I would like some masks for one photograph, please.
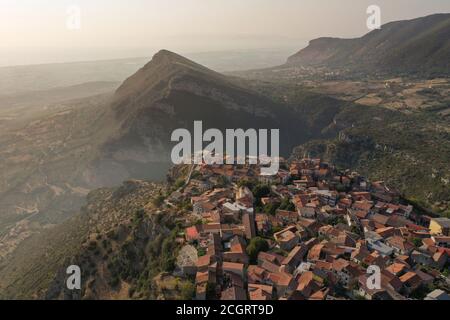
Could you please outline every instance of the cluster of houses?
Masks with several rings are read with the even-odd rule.
[[[411,205],[403,203],[398,193],[390,189],[382,182],[371,182],[353,171],[339,172],[332,166],[317,159],[304,159],[283,164],[276,176],[261,176],[257,166],[202,165],[195,169],[195,178],[191,179],[183,191],[176,191],[171,198],[172,203],[190,199],[192,210],[186,219],[186,228],[182,239],[183,245],[178,256],[176,272],[195,281],[196,299],[257,300],[393,299],[397,300],[410,299],[447,300],[450,286],[449,272],[450,254],[450,219],[433,217],[418,213]],[[371,285],[374,275],[379,278],[377,286]],[[266,190],[262,195],[254,190]]]

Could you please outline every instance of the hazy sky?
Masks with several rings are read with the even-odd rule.
[[[450,12],[450,0],[263,0],[0,0],[0,60],[15,62],[22,60],[35,63],[53,60],[95,59],[146,55],[147,50],[165,48],[183,52],[237,49],[287,47],[301,47],[305,41],[321,36],[355,37],[367,33],[366,21],[367,17],[366,10],[369,5],[376,4],[381,7],[383,23],[395,20],[412,18],[439,12]],[[68,15],[67,10],[70,5],[77,5],[81,10],[80,30],[71,30],[67,28]]]

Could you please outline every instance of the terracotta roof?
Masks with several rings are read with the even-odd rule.
[[[249,284],[248,286],[248,290],[250,298],[250,300],[270,300],[272,297],[273,291],[273,287],[269,285],[255,284]]]
[[[404,264],[400,263],[393,263],[393,264],[389,266],[384,270],[386,270],[395,275],[396,275],[406,270],[407,268]]]
[[[361,246],[361,247],[355,250],[351,253],[351,258],[359,261],[363,261],[370,253],[366,246],[364,245]]]
[[[318,245],[314,245],[310,250],[308,254],[308,259],[311,260],[318,260],[320,259],[320,255],[322,250],[324,246],[323,244],[316,244]]]
[[[388,222],[390,217],[379,214],[375,214],[375,215],[371,217],[371,221],[372,220],[380,224],[385,226]]]
[[[215,207],[216,209],[216,205],[210,202],[202,202],[195,204],[199,206],[204,210],[207,211],[212,211]]]
[[[255,289],[251,290],[249,287],[248,291],[250,300],[257,301],[263,301],[270,300],[270,296],[261,289]]]
[[[307,272],[302,273],[299,279],[298,280],[298,284],[297,289],[298,291],[302,291],[313,281],[314,276],[313,272],[309,271],[305,271]]]
[[[189,240],[194,240],[199,238],[199,233],[197,227],[198,226],[192,226],[187,228],[186,228],[185,232],[186,234],[186,238]]]
[[[274,253],[270,253],[261,251],[261,253],[260,251],[257,258],[258,260],[259,261],[265,260],[279,265],[284,259],[284,257],[280,255]]]
[[[244,269],[244,264],[240,263],[227,262],[223,262],[223,263],[222,267],[224,271],[235,272],[243,273]]]
[[[362,209],[364,210],[368,210],[373,207],[373,202],[364,197],[365,196],[371,197],[369,196],[371,195],[367,192],[365,192],[362,198],[358,200],[358,199],[354,202],[353,207]],[[352,192],[351,191],[350,196],[358,198],[361,197],[361,194],[357,192]]]
[[[417,273],[411,271],[403,275],[399,278],[402,283],[406,284],[406,283],[410,285],[410,286],[414,286],[420,284],[422,280],[421,279],[418,275]]]
[[[320,260],[319,260],[315,262],[315,269],[330,270],[332,269],[332,263]]]
[[[269,274],[269,279],[275,284],[281,286],[288,286],[293,280],[293,276],[287,273],[283,272],[276,272],[278,273],[273,273]]]
[[[365,219],[367,216],[369,212],[369,211],[362,210],[358,210],[353,213],[357,216],[355,217],[358,217],[360,219]]]
[[[204,232],[208,232],[214,230],[220,230],[221,228],[221,224],[219,223],[210,223],[202,225],[203,229]]]
[[[277,240],[280,241],[284,242],[288,242],[295,238],[296,236],[292,231],[288,230],[286,231],[284,231],[276,235]]]
[[[198,268],[209,266],[209,265],[211,261],[211,256],[209,255],[205,255],[200,257],[199,257],[196,264]]]
[[[396,292],[400,291],[403,285],[399,278],[393,274],[385,270],[382,270],[381,273],[381,278],[382,286],[386,287],[388,286],[392,287]]]
[[[310,300],[325,300],[328,294],[329,290],[330,289],[323,289],[318,291],[317,291],[310,296],[309,299]]]
[[[442,259],[445,259],[446,253],[443,251],[438,252],[440,251],[436,252],[433,256],[433,261],[438,262]]]
[[[450,244],[450,236],[433,236],[433,239],[436,241],[434,242],[446,243]]]
[[[386,240],[388,244],[389,244],[392,246],[404,251],[412,250],[414,247],[414,245],[402,237],[398,236],[395,236],[391,237]]]
[[[279,271],[280,266],[269,261],[265,260],[261,263],[261,268],[262,268],[270,272],[275,273]]]
[[[351,276],[354,277],[358,277],[364,273],[360,266],[354,263],[350,262],[346,269]]]
[[[430,238],[424,238],[423,240],[422,238],[422,243],[428,247],[434,246],[435,244],[435,242]]]
[[[385,228],[380,228],[375,230],[375,232],[384,237],[386,237],[388,235],[392,235],[392,233],[393,233],[395,229],[392,227],[383,227]]]
[[[251,273],[255,274],[259,276],[262,276],[266,271],[266,270],[258,266],[254,265],[250,265],[249,267],[248,265],[248,271],[249,275]]]
[[[197,272],[196,277],[196,281],[194,281],[198,284],[204,283],[209,281],[209,272],[207,271],[203,272]]]
[[[296,260],[301,260],[301,259],[305,254],[307,250],[305,246],[300,246],[300,245],[293,248],[288,255],[282,262],[283,265],[286,265],[291,263]]]
[[[332,263],[332,265],[333,269],[337,271],[341,271],[349,266],[349,262],[347,260],[343,259],[335,259]]]
[[[242,288],[237,286],[233,286],[223,291],[222,292],[221,296],[221,300],[247,300],[247,296],[246,291]]]

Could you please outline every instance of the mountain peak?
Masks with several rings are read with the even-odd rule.
[[[179,71],[188,69],[193,70],[209,73],[211,75],[220,75],[214,71],[189,59],[185,57],[171,51],[164,49],[162,49],[153,56],[151,61],[146,64],[141,70],[148,72],[148,70],[153,70],[156,68],[161,69],[159,68],[170,67],[173,71]]]
[[[170,80],[183,75],[190,74],[201,74],[201,78],[216,79],[225,79],[224,76],[173,52],[163,49],[158,52],[153,56],[152,60],[134,74],[124,81],[122,85],[116,90],[116,102],[121,102],[144,94],[156,86],[170,82]]]
[[[167,57],[175,59],[185,59],[184,57],[174,52],[170,51],[166,49],[160,49],[156,54],[155,53],[153,57],[154,59],[156,58]]]
[[[186,58],[169,50],[163,49],[154,54],[154,55],[152,59],[147,65],[151,63],[174,63],[178,62],[189,63],[193,63],[193,62]]]

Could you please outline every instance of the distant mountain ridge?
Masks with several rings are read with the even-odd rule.
[[[395,72],[420,73],[442,75],[448,75],[450,70],[450,14],[445,14],[437,14],[410,20],[391,22],[382,26],[380,30],[375,30],[359,38],[351,39],[329,38],[325,37],[312,40],[308,46],[287,59],[287,65],[321,66],[367,72],[391,73]]]

